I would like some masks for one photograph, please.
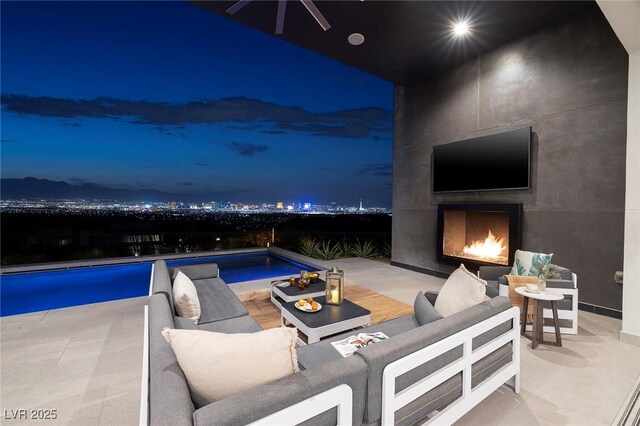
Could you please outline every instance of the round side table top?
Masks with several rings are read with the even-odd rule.
[[[526,287],[522,286],[524,287],[519,287],[515,288],[515,292],[522,296],[528,297],[528,298],[546,301],[556,301],[564,299],[564,295],[560,294],[545,292],[540,292],[534,293],[527,291]]]

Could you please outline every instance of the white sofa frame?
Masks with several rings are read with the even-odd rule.
[[[560,332],[563,334],[578,335],[578,298],[577,275],[572,272],[572,276],[573,288],[551,288],[547,287],[547,292],[555,294],[566,295],[572,295],[572,306],[570,310],[558,310],[558,319],[571,320],[571,327],[560,326]],[[508,286],[500,285],[499,288],[499,295],[509,297],[509,293]],[[553,319],[553,314],[552,309],[545,308],[543,311],[543,318]],[[546,333],[555,333],[555,329],[553,325],[543,326],[543,331]],[[528,331],[532,331],[532,324],[528,324],[525,329]]]
[[[395,412],[457,374],[462,373],[462,395],[431,417],[423,424],[452,424],[485,398],[505,383],[509,383],[513,388],[515,393],[519,393],[520,377],[520,309],[515,306],[479,323],[391,363],[383,370],[381,426],[390,426],[394,424]],[[396,394],[396,378],[409,371],[461,345],[463,346],[463,357],[447,365]],[[486,379],[472,388],[472,365],[509,342],[512,342],[512,360],[500,368]],[[511,326],[509,330],[478,348],[472,349],[472,339],[511,319]]]
[[[352,426],[352,389],[347,384],[342,384],[276,412],[257,421],[250,423],[249,426],[281,426],[296,425],[334,407],[337,407],[337,426]]]

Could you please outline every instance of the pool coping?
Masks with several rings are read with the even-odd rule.
[[[308,257],[291,251],[276,247],[254,247],[252,248],[234,249],[209,251],[189,253],[178,253],[148,256],[111,258],[105,259],[94,259],[64,262],[56,262],[9,266],[0,268],[0,275],[33,272],[63,270],[82,268],[119,265],[147,263],[152,263],[158,260],[172,260],[190,258],[197,258],[240,254],[265,253],[272,253],[325,271],[326,267],[313,263],[314,259]]]

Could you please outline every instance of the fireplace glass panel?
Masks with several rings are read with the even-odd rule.
[[[444,214],[443,245],[442,249],[445,256],[503,265],[509,265],[509,212],[486,212],[480,211],[446,210]]]

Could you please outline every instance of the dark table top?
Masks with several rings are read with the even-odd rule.
[[[323,305],[321,310],[317,312],[304,312],[299,310],[294,306],[296,302],[283,303],[281,308],[287,310],[300,320],[306,325],[311,328],[316,328],[371,314],[370,311],[352,302],[345,299],[340,305],[331,305],[325,303],[325,297],[317,297],[313,299]]]
[[[303,290],[301,291],[298,287],[296,278],[296,286],[277,287],[281,292],[288,296],[294,297],[299,295],[301,300],[307,294],[320,292],[325,290],[326,286],[325,281],[320,279],[316,282],[312,283]]]

